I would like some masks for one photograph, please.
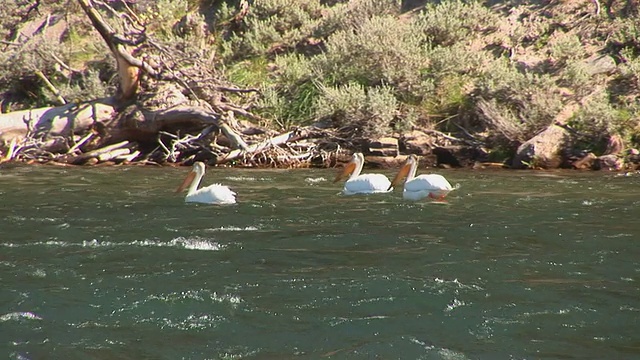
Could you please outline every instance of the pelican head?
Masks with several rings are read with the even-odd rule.
[[[359,152],[353,154],[352,158],[350,161],[336,177],[333,182],[334,183],[346,178],[348,176],[358,176],[362,170],[364,163],[364,155]]]
[[[414,177],[417,169],[418,163],[418,157],[414,154],[410,154],[407,158],[405,162],[400,169],[395,177],[392,181],[389,190],[401,183],[405,176],[409,180]]]
[[[177,188],[176,193],[182,192],[185,188],[191,184],[197,178],[199,183],[199,181],[205,173],[205,164],[199,161],[194,163],[192,169],[188,174],[181,185]],[[196,186],[197,188],[197,183]]]

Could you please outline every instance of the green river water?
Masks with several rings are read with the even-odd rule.
[[[338,195],[341,185],[332,183],[336,170],[269,170],[209,169],[202,183],[222,182],[238,193],[238,204],[229,206],[184,204],[183,195],[173,193],[189,169],[183,168],[121,167],[106,168],[2,166],[0,170],[0,359],[558,359],[640,359],[640,208],[640,176],[608,173],[438,170],[460,188],[450,194],[448,204],[404,202],[398,189],[395,193],[347,197]]]

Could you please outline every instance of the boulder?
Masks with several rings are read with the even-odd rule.
[[[636,165],[640,164],[640,151],[634,148],[632,148],[627,151],[627,155],[626,158],[628,163]]]
[[[368,153],[373,156],[387,156],[396,157],[399,153],[399,146],[398,139],[390,137],[383,137],[375,140],[371,140],[368,145]]]
[[[587,59],[583,61],[586,67],[587,72],[592,76],[600,74],[608,74],[612,73],[616,70],[617,66],[615,59],[611,56],[606,54],[595,54]]]
[[[540,133],[519,146],[513,160],[512,167],[518,169],[536,167],[548,169],[557,168],[561,165],[562,161],[561,151],[565,142],[568,137],[567,130],[562,127],[556,125],[552,125]]]
[[[616,155],[611,154],[609,155],[605,155],[598,157],[595,163],[594,169],[599,170],[604,170],[617,171],[622,169],[624,165],[624,160]]]
[[[414,130],[414,131],[409,132],[402,135],[399,140],[399,145],[400,151],[404,154],[427,155],[432,153],[433,145],[433,141],[431,136],[423,132]]]
[[[448,146],[446,147],[436,147],[433,149],[433,153],[437,158],[437,164],[441,167],[473,167],[476,162],[483,162],[488,160],[488,154],[483,148],[464,146]]]

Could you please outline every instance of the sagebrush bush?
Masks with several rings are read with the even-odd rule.
[[[314,79],[310,64],[304,57],[296,54],[289,54],[276,57],[273,65],[275,69],[272,75],[273,79],[269,83],[265,83],[262,88],[262,96],[258,103],[258,111],[263,117],[272,118],[279,129],[285,130],[295,125],[303,125],[312,119],[314,114],[314,102],[319,92]]]
[[[587,65],[583,62],[573,61],[562,69],[559,80],[560,84],[569,88],[578,96],[586,96],[592,89],[596,79],[590,71]]]
[[[565,62],[578,59],[585,57],[586,51],[580,39],[576,34],[557,32],[548,40],[549,51],[551,58],[559,62]]]
[[[101,80],[99,71],[92,69],[88,69],[87,71],[81,74],[77,74],[71,81],[60,84],[58,89],[62,97],[68,101],[78,102],[79,101],[87,100],[87,94],[90,94],[89,99],[102,98],[115,94],[116,90],[116,84],[111,85],[108,83]],[[47,92],[47,97],[51,103],[56,102],[52,94]]]
[[[640,24],[635,16],[631,18],[615,18],[612,20],[611,27],[612,30],[608,33],[607,42],[608,45],[627,47],[633,47],[640,50]]]
[[[321,21],[323,7],[318,0],[257,0],[252,3],[251,10],[244,20],[245,28],[241,31],[231,34],[224,44],[222,55],[229,60],[235,58],[246,58],[252,56],[260,56],[275,52],[276,53],[294,49],[299,43],[312,36]]]
[[[602,90],[590,96],[588,100],[583,104],[573,118],[571,118],[568,124],[575,130],[578,138],[575,144],[583,148],[579,150],[591,151],[600,154],[604,151],[608,138],[614,135],[620,136],[625,140],[629,141],[634,134],[634,129],[637,125],[637,118],[639,114],[637,110],[629,112],[630,108],[619,108],[610,103],[609,99],[610,95],[607,91]]]
[[[473,51],[463,44],[456,44],[452,46],[435,46],[428,54],[429,66],[424,70],[425,80],[422,87],[424,91],[419,98],[426,112],[437,118],[446,118],[457,114],[468,100],[470,91],[473,87],[474,79],[481,74],[485,64],[489,63],[493,60],[483,52]],[[425,86],[430,82],[431,86]]]
[[[374,87],[366,87],[354,82],[338,86],[320,86],[321,93],[315,104],[316,116],[321,117],[331,116],[337,123],[337,127],[351,127],[354,133],[361,136],[376,137],[387,134],[391,131],[391,123],[396,115],[398,104],[391,88],[386,86]]]
[[[621,57],[623,61],[619,66],[620,72],[621,77],[628,79],[632,87],[630,90],[637,93],[640,89],[640,56],[636,53],[636,49],[627,47],[623,49],[620,53]]]
[[[175,40],[175,35],[172,29],[173,27],[182,17],[186,15],[189,9],[189,2],[186,0],[159,0],[154,2],[142,12],[139,15],[141,19],[146,25],[149,32],[154,34],[155,37],[162,40]]]
[[[398,0],[352,0],[336,4],[324,10],[325,15],[322,22],[317,29],[315,36],[325,38],[329,35],[338,31],[350,30],[356,28],[361,24],[375,17],[386,16],[398,16],[402,2]]]
[[[494,62],[477,81],[473,96],[477,99],[491,99],[495,104],[495,110],[511,123],[512,127],[520,130],[515,139],[506,139],[510,142],[516,140],[520,142],[526,141],[538,132],[549,126],[563,106],[558,87],[552,77],[546,74],[535,74],[528,72],[522,72],[506,60]],[[491,124],[486,124],[491,128]]]
[[[496,14],[491,11],[480,3],[475,1],[446,0],[438,3],[431,3],[427,4],[424,11],[419,14],[417,21],[418,26],[422,33],[426,35],[431,43],[435,45],[451,46],[457,43],[465,43],[485,32],[492,30],[499,20]]]
[[[392,87],[399,93],[404,93],[420,91],[424,81],[423,70],[427,65],[427,49],[424,36],[415,32],[411,22],[401,21],[388,15],[367,20],[354,29],[338,31],[329,37],[326,44],[326,52],[313,58],[314,67],[325,76],[330,84],[343,84],[354,82],[369,86],[377,86],[384,85]]]

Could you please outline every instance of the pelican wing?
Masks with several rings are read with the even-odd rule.
[[[194,202],[212,204],[232,204],[236,202],[235,195],[237,194],[231,190],[227,186],[219,184],[215,184],[202,188],[198,190],[194,193],[186,197],[185,202]]]
[[[453,189],[450,183],[443,176],[436,174],[427,174],[418,176],[411,180],[405,183],[405,190],[408,191],[450,191]]]
[[[379,174],[364,174],[356,177],[345,182],[343,192],[345,195],[373,193],[388,192],[391,184],[389,180],[385,175]]]

